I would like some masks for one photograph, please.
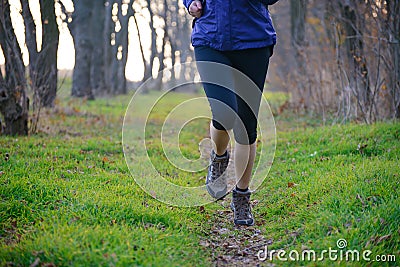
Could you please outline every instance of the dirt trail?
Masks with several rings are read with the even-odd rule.
[[[266,238],[259,229],[255,226],[248,227],[244,226],[234,226],[233,221],[233,214],[229,207],[230,201],[230,196],[228,195],[224,200],[220,201],[222,208],[216,211],[207,223],[213,225],[206,238],[200,242],[200,245],[212,250],[213,266],[273,266],[275,265],[269,262],[264,262],[258,259],[257,255],[260,250],[264,250],[266,245],[271,245],[273,241]]]
[[[257,227],[257,222],[261,224],[261,218],[255,217],[255,226],[248,227],[244,226],[235,226],[233,223],[233,213],[230,208],[231,194],[229,194],[222,200],[216,202],[221,205],[220,209],[213,213],[207,223],[212,226],[208,233],[205,233],[206,238],[200,242],[200,245],[208,249],[212,250],[213,266],[274,266],[272,262],[258,260],[257,254],[261,250],[265,251],[265,245],[271,245],[273,241],[267,239]],[[232,152],[228,170],[228,177],[235,178]],[[228,179],[228,185],[231,189],[234,185],[235,179]],[[253,196],[251,202],[253,207],[259,203]],[[207,146],[206,150],[211,151],[211,146]]]

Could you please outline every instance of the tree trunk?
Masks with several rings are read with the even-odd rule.
[[[296,65],[296,80],[299,81],[297,85],[297,89],[299,92],[300,99],[297,100],[298,103],[303,104],[303,108],[308,108],[309,106],[308,100],[312,100],[310,98],[309,92],[307,92],[308,82],[306,63],[307,61],[305,50],[306,42],[306,29],[305,31],[307,8],[307,0],[290,0],[291,34],[291,40],[292,48],[294,52],[294,56]]]
[[[367,116],[372,97],[369,81],[369,76],[367,67],[366,56],[364,55],[363,32],[362,28],[367,26],[360,22],[356,12],[357,8],[357,2],[353,3],[349,1],[343,3],[338,1],[341,10],[346,38],[345,40],[347,63],[348,63],[350,88],[353,90],[357,99],[358,105],[366,122],[369,122]]]
[[[115,32],[115,44],[113,47],[112,62],[112,94],[126,94],[127,90],[126,83],[126,78],[125,73],[128,54],[128,40],[129,28],[128,30],[129,22],[129,18],[133,15],[132,2],[133,0],[129,1],[129,3],[123,4],[123,0],[117,0],[118,7],[118,11],[117,15],[121,28],[118,32]],[[126,14],[123,14],[123,10],[122,5],[128,5],[128,9]]]
[[[105,2],[105,10],[104,33],[104,57],[103,55],[104,63],[104,69],[105,85],[106,93],[111,93],[112,83],[111,79],[112,75],[112,43],[111,45],[112,35],[114,29],[112,26],[115,24],[112,20],[112,9],[114,1],[115,0],[110,0]]]
[[[387,4],[387,19],[386,24],[387,38],[389,41],[389,52],[391,63],[392,68],[387,70],[388,74],[389,85],[390,89],[390,95],[392,104],[393,116],[395,118],[400,118],[400,1],[396,0],[386,0]]]
[[[156,31],[154,25],[154,13],[151,6],[151,2],[150,0],[146,0],[147,4],[147,6],[150,16],[149,26],[151,31],[151,52],[149,61],[146,65],[143,81],[144,81],[152,77],[152,74],[154,61],[157,55],[157,49],[156,42],[157,36]]]
[[[179,11],[180,7],[178,2],[175,2],[175,6],[176,12],[172,15],[173,19],[178,26],[178,30],[175,30],[170,37],[171,44],[174,52],[178,50],[180,53],[179,62],[176,61],[176,58],[173,59],[174,64],[177,63],[185,63],[191,61],[194,57],[193,52],[190,48],[191,44],[190,43],[190,38],[185,37],[190,35],[192,21],[188,19],[188,16],[180,16]],[[189,65],[185,64],[181,64],[179,73],[174,73],[175,78],[179,78],[183,83],[187,77],[194,77],[194,69],[189,67]],[[188,12],[185,9],[184,12]]]
[[[26,96],[26,88],[25,69],[22,58],[22,54],[11,22],[10,11],[10,6],[7,0],[0,0],[0,45],[4,55],[5,61],[5,77],[1,77],[0,82],[0,112],[4,118],[4,134],[9,135],[28,135],[28,112],[29,102]]]
[[[56,19],[54,3],[54,0],[40,0],[42,27],[42,48],[39,56],[43,58],[42,62],[39,62],[38,77],[40,80],[38,83],[40,101],[42,106],[49,107],[53,106],[56,97],[58,76],[57,61],[57,55],[59,39],[59,31]]]
[[[74,2],[74,12],[72,16],[72,21],[68,25],[73,39],[75,50],[75,64],[73,74],[72,96],[77,97],[84,97],[90,99],[95,99],[91,88],[90,75],[91,71],[92,49],[93,49],[92,40],[91,23],[93,12],[92,8],[93,2],[92,0],[80,0]]]
[[[24,19],[25,29],[25,37],[29,55],[29,74],[33,91],[35,96],[33,106],[42,106],[49,107],[53,106],[56,97],[58,73],[57,64],[57,56],[59,31],[54,8],[54,0],[40,0],[41,21],[42,29],[42,42],[41,49],[38,51],[36,39],[36,27],[29,7],[28,0],[22,0],[21,2]]]
[[[163,81],[165,70],[164,72],[165,66],[164,62],[165,58],[165,50],[166,46],[169,41],[169,37],[168,32],[169,32],[168,21],[168,5],[167,0],[163,0],[163,5],[164,13],[163,11],[162,17],[164,20],[164,35],[162,41],[162,47],[160,52],[158,55],[159,64],[155,86],[156,90],[162,90],[163,85]],[[173,54],[173,51],[170,52]]]
[[[92,16],[92,28],[91,26],[93,47],[91,56],[90,77],[91,86],[92,92],[96,95],[101,95],[106,93],[105,78],[105,67],[104,62],[105,45],[103,45],[107,40],[105,34],[104,35],[105,30],[104,26],[106,17],[106,9],[103,0],[97,0],[93,2],[93,13],[96,14]]]

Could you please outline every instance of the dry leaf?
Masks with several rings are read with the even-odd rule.
[[[385,235],[380,237],[376,240],[376,244],[378,244],[383,241],[387,240],[391,238],[391,234],[387,234],[389,235]]]
[[[209,247],[210,245],[210,243],[205,240],[201,240],[199,243],[199,245],[205,247]]]
[[[34,262],[29,266],[31,267],[35,267],[39,266],[40,260],[40,258],[36,258]]]
[[[357,193],[356,199],[360,200],[360,201],[364,207],[365,203],[361,196],[358,194]]]

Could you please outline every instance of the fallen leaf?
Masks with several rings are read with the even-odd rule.
[[[205,240],[201,240],[199,243],[199,245],[205,247],[209,247],[210,245],[210,243]]]
[[[44,251],[42,250],[38,251],[34,251],[31,253],[35,256],[37,256],[44,253]]]
[[[117,256],[116,253],[112,253],[110,256],[112,257],[115,262],[117,260]]]
[[[387,240],[391,238],[391,234],[387,234],[389,235],[385,235],[380,237],[376,240],[376,244],[378,244],[383,241]]]
[[[363,154],[364,153],[364,149],[369,145],[367,144],[363,144],[359,143],[357,147],[357,150],[361,153],[359,154]]]
[[[76,216],[75,216],[69,220],[69,224],[71,224],[75,222],[80,220],[80,217]]]
[[[222,229],[218,229],[217,232],[220,234],[224,234],[230,231],[226,228],[220,228]]]
[[[34,262],[29,266],[31,267],[35,267],[39,266],[40,260],[40,258],[36,258]]]
[[[301,246],[301,251],[309,250],[309,247],[303,244]]]
[[[344,225],[346,228],[350,228],[352,225],[352,223],[350,222],[345,223]]]
[[[358,194],[357,193],[356,199],[360,200],[360,201],[364,207],[365,203],[362,197]]]
[[[255,199],[251,201],[251,204],[254,206],[258,204],[259,202],[259,201]]]
[[[298,186],[299,185],[293,182],[288,182],[288,188],[290,188]]]

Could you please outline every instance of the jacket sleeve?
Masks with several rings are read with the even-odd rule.
[[[279,1],[280,0],[259,0],[265,5],[272,5]]]

